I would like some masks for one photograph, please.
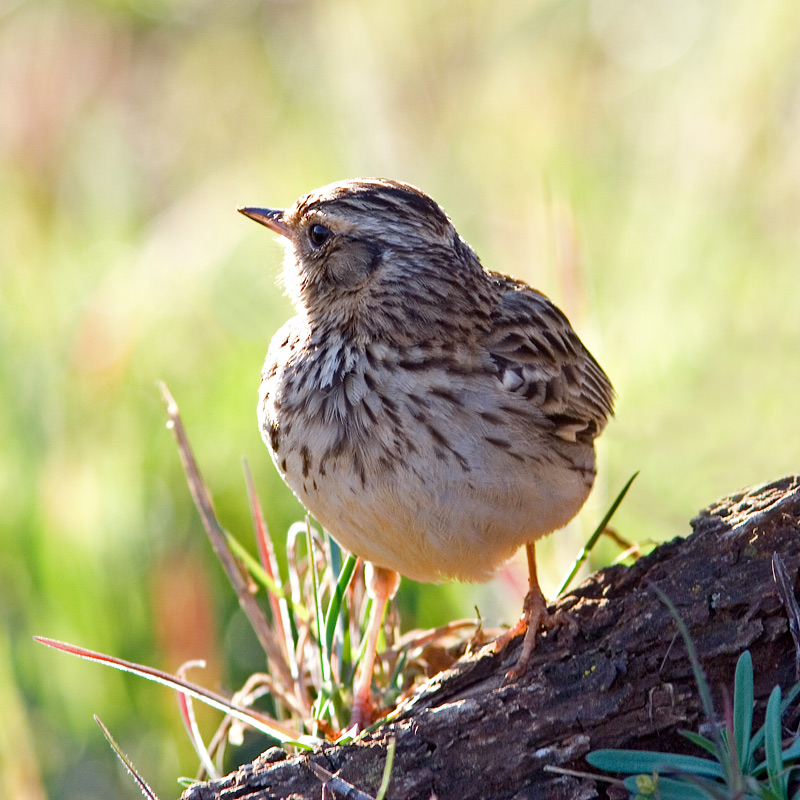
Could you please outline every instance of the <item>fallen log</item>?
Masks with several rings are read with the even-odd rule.
[[[584,756],[593,749],[623,747],[700,754],[677,730],[698,730],[704,721],[690,662],[673,618],[651,587],[658,587],[675,605],[688,628],[710,686],[731,688],[738,655],[749,648],[755,668],[756,721],[761,716],[769,693],[777,683],[786,688],[796,681],[798,660],[784,605],[773,577],[773,554],[778,553],[786,564],[791,600],[800,563],[800,474],[727,496],[699,514],[692,522],[692,535],[665,543],[629,567],[614,566],[598,572],[556,604],[575,622],[542,634],[524,679],[507,683],[505,673],[514,662],[521,640],[515,641],[498,656],[485,650],[460,660],[453,668],[435,677],[402,708],[396,718],[362,740],[343,746],[326,745],[310,754],[290,756],[276,747],[221,780],[192,785],[181,800],[255,800],[322,797],[322,781],[308,765],[314,762],[355,790],[374,797],[381,780],[389,741],[395,739],[396,749],[388,797],[394,800],[464,800],[544,798],[551,800],[586,800],[611,796],[604,783],[545,771],[547,765],[588,771]],[[325,797],[340,796],[329,783]]]

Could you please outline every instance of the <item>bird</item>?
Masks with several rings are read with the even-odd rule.
[[[613,414],[614,390],[604,371],[582,343],[564,314],[543,294],[522,281],[486,268],[443,210],[429,195],[409,184],[379,177],[337,181],[302,196],[289,208],[240,207],[238,211],[279,235],[285,247],[282,281],[296,312],[272,338],[261,375],[258,403],[259,430],[281,476],[301,502],[339,544],[367,562],[367,585],[375,600],[367,632],[369,644],[354,681],[352,720],[357,728],[369,721],[373,710],[370,693],[375,648],[385,606],[397,590],[401,575],[418,582],[485,581],[523,545],[528,555],[529,585],[520,622],[498,641],[498,649],[524,631],[523,645],[510,677],[525,674],[539,628],[551,622],[537,576],[534,543],[566,525],[579,511],[591,491],[596,471],[594,441]]]

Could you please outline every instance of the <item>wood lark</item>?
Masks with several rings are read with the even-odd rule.
[[[526,631],[522,649],[512,673],[523,674],[547,609],[536,575],[534,541],[571,521],[586,500],[595,478],[594,442],[613,412],[613,390],[605,373],[580,341],[564,314],[540,293],[523,282],[485,268],[436,201],[411,185],[384,179],[356,179],[334,183],[303,196],[289,209],[240,208],[240,212],[283,236],[286,249],[282,278],[297,312],[272,339],[261,377],[257,414],[263,438],[282,477],[303,504],[341,545],[373,565],[369,582],[376,599],[370,629],[371,653],[363,660],[355,684],[354,720],[360,725],[369,718],[373,650],[385,604],[398,588],[399,574],[427,583],[452,578],[483,582],[522,545],[526,545],[531,580],[522,618],[512,633]]]

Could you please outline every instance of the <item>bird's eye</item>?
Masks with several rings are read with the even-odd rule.
[[[308,236],[311,243],[315,248],[318,248],[325,244],[332,235],[332,231],[327,227],[319,223],[311,225],[308,231]]]

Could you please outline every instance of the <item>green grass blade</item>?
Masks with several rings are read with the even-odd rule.
[[[683,730],[679,730],[678,733],[697,746],[703,749],[715,757],[716,757],[717,753],[716,747],[714,742],[706,737],[690,731]]]
[[[767,772],[771,789],[778,796],[785,796],[785,792],[780,794],[786,779],[783,768],[781,718],[781,687],[775,686],[768,701],[765,722],[765,749]]]
[[[719,778],[723,777],[723,768],[717,761],[693,756],[649,751],[621,750],[608,749],[591,752],[586,757],[587,762],[599,769],[624,773],[646,773],[683,772]]]
[[[781,702],[780,711],[782,715],[800,693],[800,683],[797,683],[788,691],[785,697]],[[758,748],[762,746],[764,741],[766,727],[765,723],[757,732],[751,740],[749,750],[750,757],[753,757]]]
[[[368,595],[365,604],[363,614],[363,622],[361,626],[361,638],[358,650],[353,661],[352,670],[354,676],[359,664],[363,658],[367,645],[367,638],[364,634],[366,626],[371,614],[372,606],[374,602],[374,598]]]
[[[121,748],[108,729],[96,714],[94,720],[102,730],[103,734],[117,756],[136,783],[143,796],[149,800],[159,800],[159,798],[139,773],[128,756]]]
[[[753,714],[754,692],[752,658],[749,651],[744,651],[738,660],[735,672],[733,722],[735,745],[742,771],[748,772],[750,767],[749,750],[752,733],[752,722]]]
[[[316,567],[316,562],[310,518],[306,516],[306,533],[307,551],[309,563],[309,571],[312,581],[314,608],[314,615],[317,627],[317,635],[319,643],[318,653],[323,684],[329,684],[331,679],[330,668],[329,651],[325,651],[323,636],[325,624],[321,606],[319,590],[319,578]]]
[[[666,594],[654,584],[648,585],[667,608],[674,619],[685,644],[697,685],[705,716],[711,722],[714,718],[714,709],[710,690],[703,671],[693,642],[686,627],[675,606]],[[715,734],[714,740],[721,754],[724,748],[716,726],[713,727]]]
[[[327,531],[324,531],[324,535],[326,546],[328,550],[328,560],[329,566],[333,574],[338,577],[342,567],[342,550],[336,541],[329,535]]]
[[[395,751],[396,741],[395,737],[391,737],[388,743],[387,750],[386,760],[382,780],[377,794],[375,800],[384,800],[389,787],[393,765]]]
[[[346,591],[353,575],[357,559],[350,553],[339,574],[335,589],[331,596],[325,618],[325,647],[328,654],[332,653],[335,633]]]
[[[800,736],[798,736],[782,753],[784,764],[789,761],[800,758]]]
[[[399,654],[395,667],[388,683],[389,690],[391,690],[399,694],[402,686],[402,679],[408,658],[408,653],[404,651]]]
[[[41,644],[81,658],[139,676],[177,691],[188,694],[210,706],[219,710],[282,742],[293,742],[303,738],[299,733],[262,712],[241,707],[224,697],[179,677],[154,668],[128,661],[73,645],[44,637],[34,636],[34,640]]]
[[[277,585],[275,581],[269,576],[255,557],[251,555],[245,547],[230,532],[225,531],[227,541],[230,548],[235,554],[245,565],[255,580],[262,584],[264,588],[278,597],[286,600],[291,603],[291,600],[283,589]]]
[[[562,583],[556,594],[559,596],[563,594],[577,573],[580,568],[586,560],[627,493],[636,477],[637,477],[640,471],[636,471],[630,478],[616,498],[605,515],[597,526],[585,545],[579,553],[568,574]]]

